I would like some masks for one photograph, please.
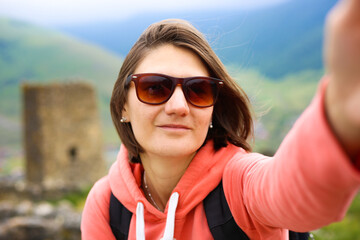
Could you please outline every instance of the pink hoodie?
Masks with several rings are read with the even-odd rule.
[[[235,221],[251,239],[288,239],[288,228],[297,231],[309,231],[339,220],[344,216],[348,207],[360,186],[360,171],[353,166],[345,154],[329,128],[324,114],[323,101],[326,83],[323,83],[317,96],[292,129],[273,158],[254,153],[249,153],[231,144],[214,153],[211,140],[198,152],[174,190],[164,212],[160,212],[147,201],[140,187],[143,170],[141,164],[129,164],[125,146],[121,147],[116,161],[111,168],[108,175],[97,182],[90,192],[84,209],[81,227],[83,239],[115,239],[109,225],[109,204],[111,191],[124,206],[133,213],[129,231],[129,239],[184,239],[213,239],[207,224],[202,201],[219,183],[223,179],[224,192]]]

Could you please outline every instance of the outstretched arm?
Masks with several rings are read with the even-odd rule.
[[[342,219],[346,212],[352,200],[360,188],[360,12],[360,0],[341,0],[328,17],[327,22],[324,51],[327,70],[327,76],[323,80],[313,101],[297,121],[284,140],[273,158],[268,158],[258,154],[248,154],[238,158],[234,157],[226,167],[223,177],[225,195],[237,224],[245,231],[250,238],[257,238],[264,237],[270,239],[280,238],[282,228],[298,231],[309,231]]]
[[[360,0],[341,0],[338,4],[330,13],[328,16],[325,34],[324,57],[327,73],[330,79],[326,94],[325,103],[326,114],[330,125],[334,133],[351,159],[356,163],[355,161],[359,162],[360,158]]]

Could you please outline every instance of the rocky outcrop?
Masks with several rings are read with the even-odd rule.
[[[80,227],[81,213],[73,209],[70,203],[66,201],[61,201],[57,206],[53,205],[48,202],[39,202],[35,203],[28,200],[24,200],[17,203],[5,200],[0,202],[0,240],[50,240],[76,240],[81,239]]]
[[[77,240],[81,239],[80,227],[81,217],[81,212],[76,210],[68,200],[59,200],[58,196],[64,197],[64,193],[47,192],[37,188],[32,188],[25,184],[22,173],[17,175],[1,176],[0,179],[0,240]]]

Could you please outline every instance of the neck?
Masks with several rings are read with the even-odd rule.
[[[185,157],[181,158],[160,158],[152,157],[148,154],[142,154],[141,159],[145,172],[143,184],[143,189],[148,200],[153,205],[161,211],[164,211],[167,202],[170,197],[173,190],[176,186],[185,172],[195,154],[195,153],[190,156]],[[146,182],[147,189],[144,188]],[[150,192],[151,198],[149,195]]]

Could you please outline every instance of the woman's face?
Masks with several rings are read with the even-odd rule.
[[[196,107],[188,103],[179,84],[170,99],[166,102],[160,105],[151,105],[140,102],[136,95],[134,82],[131,82],[131,86],[128,93],[127,101],[124,108],[123,115],[130,121],[135,137],[138,142],[144,149],[147,155],[157,157],[188,157],[195,153],[203,143],[206,137],[212,117],[213,107],[201,108]],[[177,47],[169,44],[160,46],[150,51],[135,69],[134,73],[160,73],[175,77],[209,76],[208,70],[197,55],[188,49]]]

